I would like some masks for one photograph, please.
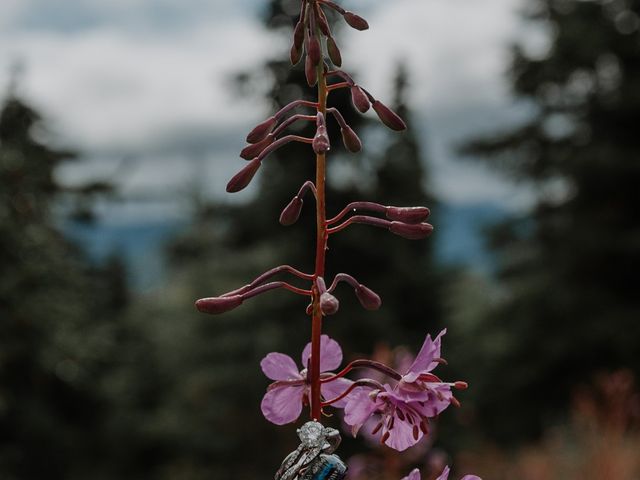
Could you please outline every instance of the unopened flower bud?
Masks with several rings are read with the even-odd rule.
[[[335,66],[340,67],[342,64],[342,60],[341,53],[333,37],[329,36],[327,39],[327,49],[329,57],[331,61]]]
[[[325,16],[323,15],[319,15],[317,16],[316,17],[318,26],[323,35],[327,37],[331,37],[331,32]]]
[[[335,314],[339,308],[339,302],[337,298],[328,292],[323,292],[320,297],[320,307],[322,314],[326,316]]]
[[[279,220],[280,224],[285,226],[289,226],[295,223],[298,219],[300,215],[303,204],[303,200],[296,195],[287,206],[283,210],[280,216]]]
[[[354,290],[359,301],[364,308],[368,310],[378,310],[380,307],[382,302],[379,296],[374,292],[372,290],[361,284]]]
[[[356,153],[360,151],[362,147],[361,141],[355,132],[350,127],[346,126],[347,127],[341,129],[342,136],[344,145],[347,150],[353,153]]]
[[[316,66],[311,60],[310,56],[307,54],[305,61],[305,75],[309,86],[312,87],[317,83],[317,73]]]
[[[226,297],[213,297],[200,299],[196,301],[195,305],[200,312],[210,314],[219,314],[234,309],[243,303],[243,297],[239,295],[233,295]]]
[[[364,113],[368,111],[370,107],[370,103],[367,96],[359,86],[353,84],[350,89],[352,100],[353,105],[359,112]]]
[[[366,20],[358,15],[357,15],[350,11],[346,11],[343,16],[346,22],[353,28],[361,31],[366,30],[370,27],[369,26]]]
[[[309,48],[307,53],[310,58],[313,65],[316,66],[318,65],[321,59],[321,50],[319,42],[317,37],[314,35],[309,38],[307,47]]]
[[[394,112],[389,108],[379,101],[375,100],[372,105],[374,110],[377,114],[381,121],[389,128],[396,131],[401,131],[406,129],[407,127],[404,121]]]
[[[433,226],[427,223],[411,224],[396,221],[392,221],[389,227],[390,232],[408,239],[415,240],[424,238],[433,232]]]
[[[294,44],[293,44],[290,51],[290,60],[292,65],[297,65],[301,59],[302,58],[303,48],[299,47]]]
[[[232,178],[228,183],[226,189],[227,193],[234,193],[239,191],[245,188],[250,182],[261,165],[261,161],[257,158],[255,158],[245,167]]]
[[[327,132],[326,127],[323,125],[318,126],[312,144],[313,149],[316,154],[322,154],[326,152],[330,149],[330,141]]]
[[[293,44],[300,50],[302,50],[304,40],[305,30],[304,22],[298,21],[295,27],[293,35]]]
[[[273,129],[277,123],[277,119],[273,116],[267,119],[258,125],[248,134],[246,139],[247,143],[254,144],[264,139]]]
[[[421,223],[429,217],[431,211],[426,207],[387,207],[386,212],[386,216],[388,219],[405,223],[412,224]]]
[[[272,144],[275,139],[273,134],[269,133],[264,139],[254,144],[250,144],[243,149],[240,154],[240,157],[246,160],[251,160],[256,157],[267,147]]]

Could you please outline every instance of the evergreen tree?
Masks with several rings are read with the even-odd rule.
[[[466,150],[485,156],[494,167],[539,193],[530,214],[509,221],[494,229],[491,239],[500,256],[499,276],[502,301],[488,313],[478,332],[480,340],[468,352],[474,365],[479,356],[491,358],[477,374],[478,417],[489,434],[503,440],[533,436],[565,406],[570,389],[599,369],[628,366],[640,374],[640,299],[636,274],[640,266],[640,217],[637,192],[640,181],[640,139],[636,133],[640,122],[640,68],[639,27],[640,0],[620,1],[537,0],[531,4],[530,19],[549,32],[550,47],[544,56],[530,54],[520,47],[515,49],[510,73],[515,94],[536,107],[527,123],[502,134],[472,142]],[[490,351],[479,352],[478,345],[494,344]]]

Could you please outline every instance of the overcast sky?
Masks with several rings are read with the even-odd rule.
[[[268,113],[265,106],[256,105],[256,99],[240,99],[229,87],[229,75],[280,51],[286,56],[286,41],[265,30],[260,24],[259,10],[265,4],[262,0],[0,0],[0,89],[6,90],[12,65],[19,59],[25,67],[18,91],[45,114],[58,140],[80,148],[90,160],[85,170],[73,166],[62,173],[69,182],[87,171],[109,174],[121,158],[136,158],[140,161],[126,179],[126,187],[132,190],[145,186],[183,187],[194,175],[193,158],[209,173],[211,191],[223,192],[227,178],[235,172],[246,129]],[[358,73],[358,81],[382,99],[388,98],[391,69],[400,58],[407,61],[411,73],[413,116],[419,130],[425,132],[433,175],[432,186],[445,201],[462,203],[492,201],[509,206],[523,205],[526,195],[469,163],[456,161],[452,146],[469,135],[491,131],[522,117],[523,108],[512,101],[505,78],[510,42],[524,38],[535,47],[537,36],[518,19],[519,0],[346,0],[339,3],[364,15],[372,27],[364,33],[345,29],[341,42],[345,67]]]

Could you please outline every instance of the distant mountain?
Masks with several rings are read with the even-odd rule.
[[[139,291],[148,291],[161,284],[166,277],[166,269],[164,250],[169,242],[188,227],[189,222],[174,220],[147,222],[140,220],[139,222],[119,223],[89,223],[65,222],[62,227],[67,236],[82,247],[89,259],[98,264],[107,260],[110,256],[121,255],[127,266],[132,287]],[[483,228],[504,218],[508,213],[499,206],[488,204],[441,205],[430,220],[437,227],[431,240],[435,242],[437,258],[445,265],[454,265],[485,273],[491,273],[495,260],[484,244]]]

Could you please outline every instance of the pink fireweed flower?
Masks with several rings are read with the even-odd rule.
[[[402,480],[421,480],[420,472],[418,469],[414,469],[408,476],[403,478]],[[450,469],[447,465],[440,475],[436,480],[448,480]],[[481,478],[475,475],[466,475],[460,479],[463,480],[482,480]]]
[[[282,425],[293,422],[301,415],[303,404],[307,404],[310,393],[310,385],[307,378],[307,369],[305,368],[299,371],[294,361],[290,356],[281,353],[271,352],[261,362],[261,367],[265,375],[275,382],[269,386],[261,404],[261,410],[266,419],[275,424]],[[322,335],[320,349],[320,369],[322,373],[334,371],[341,365],[343,356],[341,348],[337,342],[326,335]],[[332,399],[337,397],[348,389],[353,382],[343,378],[336,378],[330,382],[322,383],[321,390],[322,396],[326,399]],[[311,342],[303,349],[302,358],[302,366],[307,365],[311,355]],[[331,405],[342,409],[350,398],[350,394],[343,399]]]
[[[416,401],[406,401],[396,393],[391,386],[385,384],[382,390],[375,390],[364,388],[356,388],[350,396],[345,408],[344,421],[351,427],[354,437],[362,426],[374,415],[379,421],[372,431],[372,435],[381,434],[381,442],[398,451],[403,451],[419,442],[428,431],[428,418],[432,416],[433,409],[429,407],[428,402]]]
[[[441,346],[442,336],[447,332],[444,328],[434,340],[428,334],[421,349],[413,363],[397,384],[394,391],[399,397],[406,401],[416,401],[423,402],[431,417],[436,416],[446,409],[451,403],[458,404],[452,393],[452,388],[463,389],[467,387],[466,382],[458,382],[450,383],[444,382],[431,372],[438,364],[443,362],[441,356]]]

